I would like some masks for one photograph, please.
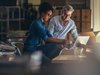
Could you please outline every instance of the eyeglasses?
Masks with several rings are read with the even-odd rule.
[[[71,17],[71,14],[64,14],[68,17]]]

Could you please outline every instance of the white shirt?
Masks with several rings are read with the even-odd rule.
[[[76,26],[73,20],[71,19],[67,20],[69,21],[65,23],[67,24],[63,25],[64,24],[60,22],[61,16],[56,16],[54,17],[50,20],[48,28],[53,37],[60,38],[61,39],[65,39],[68,33],[71,32],[72,35],[74,39],[76,39],[78,35]]]

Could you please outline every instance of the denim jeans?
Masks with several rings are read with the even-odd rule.
[[[47,43],[44,45],[38,46],[35,48],[34,46],[30,46],[23,49],[28,49],[24,51],[26,52],[24,53],[30,54],[36,51],[41,51],[43,55],[42,56],[42,61],[45,62],[51,62],[52,59],[58,55],[59,55],[59,54],[61,50],[59,47],[59,44],[53,43]],[[35,49],[37,50],[34,50]]]
[[[38,50],[42,51],[44,55],[51,59],[57,56],[58,55],[59,55],[61,49],[59,48],[59,44],[53,43],[47,43],[47,44],[40,46],[37,47]]]

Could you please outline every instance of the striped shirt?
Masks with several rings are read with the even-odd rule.
[[[67,24],[63,25],[64,24],[60,22],[61,16],[56,16],[54,17],[50,20],[48,28],[52,36],[57,38],[64,39],[65,39],[68,33],[71,32],[73,38],[76,39],[78,35],[76,26],[73,20],[72,19],[68,20],[69,21],[65,23]]]

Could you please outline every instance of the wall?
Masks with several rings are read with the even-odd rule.
[[[92,13],[91,18],[91,25],[93,29],[93,31],[100,31],[100,7],[99,9],[100,5],[100,0],[91,0],[91,15]]]
[[[93,28],[93,31],[100,31],[100,7],[99,9],[100,5],[100,0],[90,0],[91,12],[91,28]],[[34,5],[39,5],[41,2],[41,0],[28,0],[28,3],[32,3]]]
[[[34,5],[39,5],[41,2],[41,0],[28,0],[28,3],[32,3]]]

